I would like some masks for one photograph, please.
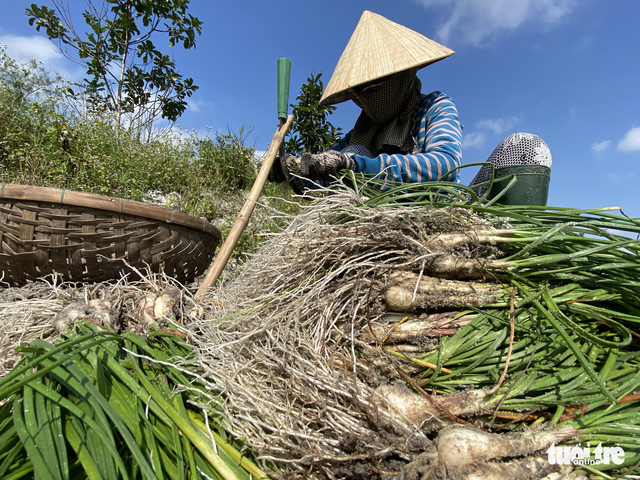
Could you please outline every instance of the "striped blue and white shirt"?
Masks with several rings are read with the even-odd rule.
[[[427,95],[421,104],[416,115],[416,123],[414,127],[413,136],[416,141],[416,148],[409,154],[381,154],[372,158],[358,155],[354,155],[359,172],[369,175],[383,175],[390,180],[396,182],[426,182],[441,179],[449,181],[458,181],[458,170],[451,172],[454,168],[460,167],[462,160],[462,125],[458,118],[458,112],[452,99],[441,92],[436,91]],[[332,149],[341,150],[347,146],[349,142],[350,132]],[[441,178],[450,171],[446,178]]]

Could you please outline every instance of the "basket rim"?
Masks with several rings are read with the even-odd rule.
[[[138,216],[196,229],[212,235],[221,240],[222,236],[218,228],[205,219],[197,217],[175,209],[126,199],[78,191],[49,187],[15,184],[3,182],[0,186],[0,199],[35,201],[82,207],[105,211]]]

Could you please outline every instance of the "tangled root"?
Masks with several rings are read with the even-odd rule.
[[[70,328],[79,320],[85,320],[96,324],[105,329],[117,332],[131,332],[145,334],[152,325],[164,327],[173,322],[179,322],[198,306],[183,292],[184,287],[163,275],[141,275],[142,281],[128,282],[125,278],[114,284],[105,283],[91,284],[59,283],[56,278],[49,278],[45,281],[31,282],[23,286],[0,288],[0,310],[2,314],[0,325],[0,377],[4,377],[21,357],[15,348],[28,344],[36,338],[55,343],[59,333]]]
[[[425,465],[439,476],[447,471],[437,453],[438,432],[452,423],[423,398],[405,388],[401,395],[388,385],[403,381],[384,349],[378,348],[391,333],[387,316],[399,306],[389,301],[389,289],[395,284],[411,290],[411,298],[420,298],[430,287],[418,280],[437,275],[436,266],[452,261],[458,265],[476,265],[468,276],[477,277],[477,268],[504,255],[502,248],[490,233],[493,225],[466,210],[454,208],[360,208],[358,195],[346,192],[321,199],[297,216],[284,231],[278,232],[245,264],[238,276],[223,284],[220,289],[199,299],[206,314],[189,326],[196,341],[201,374],[212,392],[222,392],[225,399],[217,408],[223,411],[234,432],[245,440],[261,462],[278,465],[282,477],[343,478],[410,478]],[[467,392],[436,398],[448,408],[465,417],[483,409],[487,392]],[[453,305],[413,301],[406,310],[428,314]],[[491,284],[479,284],[475,292],[486,291],[481,303],[495,299]],[[462,288],[451,280],[437,280],[432,282]],[[404,330],[415,342],[417,335]],[[472,471],[475,466],[455,466]],[[445,323],[432,319],[436,327]]]

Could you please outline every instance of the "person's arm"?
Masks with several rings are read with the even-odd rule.
[[[417,116],[417,122],[413,133],[417,143],[416,148],[413,153],[405,155],[401,154],[381,154],[373,158],[357,155],[353,156],[358,164],[358,171],[365,174],[375,175],[384,174],[390,181],[403,182],[424,182],[436,180],[455,168],[461,166],[462,158],[462,128],[455,105],[451,98],[439,92],[434,92],[428,96],[422,104]],[[450,181],[456,181],[458,174],[457,170],[444,179]]]
[[[342,151],[342,150],[348,146],[351,132],[349,132],[339,140],[338,143],[331,147],[330,150]]]

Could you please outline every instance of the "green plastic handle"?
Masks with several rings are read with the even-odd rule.
[[[278,59],[277,64],[277,90],[278,112],[278,119],[286,119],[288,114],[289,89],[290,79],[291,61],[288,59],[283,57]]]

